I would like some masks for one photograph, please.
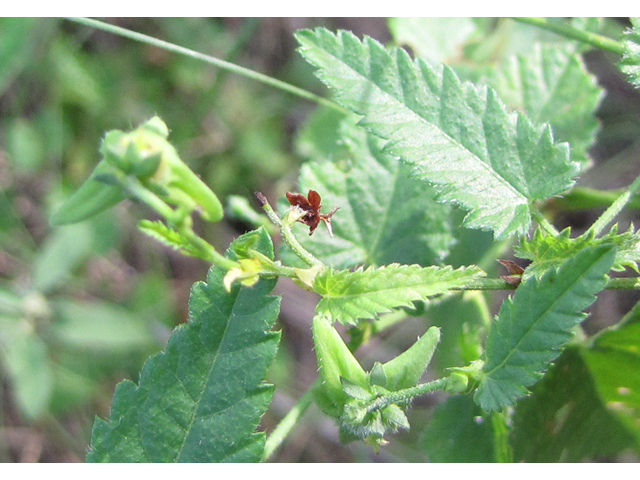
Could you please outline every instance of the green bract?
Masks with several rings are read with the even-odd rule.
[[[400,428],[409,429],[409,424],[404,412],[410,402],[411,395],[401,396],[397,401],[376,405],[376,401],[389,394],[413,387],[417,384],[427,368],[440,338],[439,328],[432,327],[413,345],[405,352],[385,364],[376,363],[370,373],[365,372],[335,329],[327,319],[317,315],[313,321],[313,334],[321,382],[315,392],[315,400],[324,412],[338,420],[341,438],[345,442],[362,439],[376,446],[386,443],[383,436]]]

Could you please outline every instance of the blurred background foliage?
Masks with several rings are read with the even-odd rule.
[[[48,224],[49,213],[84,181],[97,162],[99,142],[107,129],[130,129],[157,113],[171,128],[170,139],[187,162],[223,200],[233,194],[251,200],[256,189],[275,200],[296,189],[300,165],[306,159],[321,156],[332,133],[314,105],[277,90],[173,53],[60,19],[1,18],[0,31],[0,461],[83,461],[94,416],[107,416],[115,384],[124,378],[136,379],[146,357],[162,349],[172,329],[188,317],[187,305],[190,285],[205,278],[207,264],[175,253],[141,234],[135,227],[137,219],[154,217],[146,208],[127,201],[87,222],[53,229]],[[429,61],[451,63],[463,78],[508,84],[508,77],[493,78],[495,67],[514,54],[530,52],[533,42],[566,42],[558,36],[507,20],[485,19],[223,18],[112,18],[105,21],[245,66],[323,95],[327,94],[297,52],[293,34],[297,29],[324,26],[372,36],[381,42],[402,45]],[[617,68],[615,55],[577,50],[599,83],[595,145],[583,147],[584,162],[593,164],[583,183],[600,189],[626,186],[637,157],[640,126],[640,93],[628,84]],[[418,400],[411,412],[412,431],[399,436],[376,457],[366,445],[339,446],[333,422],[313,409],[278,456],[278,461],[425,461],[428,448],[420,435],[439,397]],[[285,293],[280,322],[284,339],[269,379],[277,385],[273,406],[262,424],[270,430],[316,378],[316,364],[309,331],[316,297],[281,280],[276,293]],[[363,348],[364,362],[370,352],[391,358],[424,332],[424,320],[414,317]],[[217,225],[200,225],[201,234],[221,250],[251,226],[233,217]],[[490,237],[462,232],[456,255],[460,263],[475,262],[490,244]],[[638,296],[611,296],[595,319],[606,324],[619,318]],[[587,26],[618,38],[625,20],[589,21]],[[459,316],[461,307],[473,312],[474,305],[466,299],[456,305],[440,304],[438,315]],[[557,218],[557,224],[588,225],[592,217],[580,212]],[[441,356],[440,366],[454,365],[459,358]],[[486,431],[469,432],[481,440]],[[433,459],[450,460],[445,452]],[[448,428],[446,422],[429,428]]]

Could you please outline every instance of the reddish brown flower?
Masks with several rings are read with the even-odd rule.
[[[297,206],[306,213],[303,217],[299,219],[300,222],[310,227],[310,235],[313,233],[321,221],[325,223],[331,236],[333,236],[331,225],[331,218],[335,212],[340,208],[336,207],[327,214],[320,213],[321,207],[321,197],[315,190],[309,190],[308,194],[306,197],[302,194],[294,194],[289,192],[285,193],[288,200],[292,206]]]

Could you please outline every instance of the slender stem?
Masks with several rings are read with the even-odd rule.
[[[533,25],[553,32],[568,38],[587,43],[595,47],[621,55],[624,53],[624,47],[622,43],[605,36],[578,29],[569,25],[550,22],[548,19],[541,17],[512,17],[512,19],[522,23]]]
[[[376,410],[382,409],[392,404],[410,401],[412,398],[433,392],[437,390],[443,390],[446,386],[449,378],[442,378],[437,380],[412,387],[396,391],[376,398],[367,408],[367,412],[372,412]]]
[[[315,387],[321,382],[317,378],[314,383],[300,399],[292,409],[286,414],[266,440],[264,451],[261,461],[264,462],[269,459],[290,433],[296,425],[298,421],[304,414],[313,401]]]
[[[283,221],[281,231],[283,238],[288,245],[296,254],[300,258],[311,267],[316,266],[323,266],[323,263],[304,248],[298,241],[292,231],[291,225]]]
[[[585,210],[602,207],[609,207],[620,195],[624,193],[624,189],[606,190],[600,190],[588,187],[582,187],[576,186],[569,192],[561,197],[552,199],[549,205],[562,211],[573,210]],[[640,197],[637,193],[632,196],[627,205],[628,208],[640,209]]]
[[[530,210],[533,217],[542,229],[548,234],[552,236],[556,236],[560,233],[558,231],[540,211],[535,206],[531,205]]]
[[[609,223],[610,224],[631,199],[634,194],[640,191],[640,176],[638,176],[622,195],[619,196],[610,206],[593,224],[586,233],[588,234],[599,235]]]
[[[219,266],[227,270],[231,270],[233,268],[240,268],[240,264],[222,255],[211,245],[199,236],[189,227],[177,227],[178,232],[189,241],[189,243],[193,246],[202,254],[201,258],[211,263]]]
[[[78,17],[70,17],[66,19],[85,25],[99,29],[134,40],[202,61],[220,68],[243,76],[300,97],[328,107],[346,114],[347,111],[332,101],[295,86],[241,66],[174,44],[123,28],[93,19]]]

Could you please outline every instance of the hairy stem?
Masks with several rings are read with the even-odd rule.
[[[531,205],[530,209],[532,216],[536,221],[541,228],[549,235],[556,236],[560,233],[558,231],[540,211],[535,206]]]
[[[595,47],[621,55],[624,53],[624,48],[622,43],[605,36],[579,29],[566,24],[554,23],[543,17],[512,17],[514,20],[539,27],[553,32],[568,38],[587,43]]]
[[[400,390],[384,395],[380,396],[373,401],[367,408],[368,413],[384,408],[392,404],[403,402],[408,402],[415,397],[434,392],[438,390],[443,390],[446,386],[449,378],[442,378],[437,380],[412,387]]]

